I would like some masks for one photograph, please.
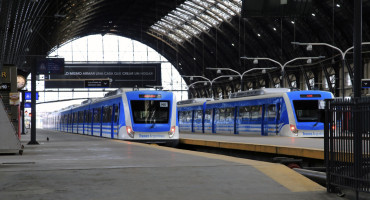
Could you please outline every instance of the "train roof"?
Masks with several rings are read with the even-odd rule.
[[[269,94],[284,93],[292,91],[290,90],[292,89],[284,88],[264,88],[260,89],[244,91],[233,93],[230,96],[231,99],[236,98],[248,97],[252,96],[256,96]]]
[[[208,101],[212,101],[215,99],[211,98],[194,98],[196,99],[191,99],[179,101],[178,100],[177,105],[181,105],[196,104],[201,104]]]

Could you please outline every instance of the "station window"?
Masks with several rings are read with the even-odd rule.
[[[78,114],[78,123],[83,123],[84,117],[84,111],[79,111]]]

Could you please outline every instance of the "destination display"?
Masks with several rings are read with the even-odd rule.
[[[65,66],[64,58],[44,58],[42,59],[38,59],[37,62],[36,67],[37,65],[37,74],[63,74],[64,72],[64,64]]]
[[[90,84],[86,84],[85,80],[99,80],[104,79],[111,80],[110,85],[111,88],[129,87],[148,87],[148,85],[161,85],[161,63],[140,63],[138,64],[135,63],[131,64],[66,64],[64,68],[64,75],[53,74],[45,75],[45,88],[74,88],[89,87]],[[71,84],[67,84],[68,80],[76,81],[80,80],[82,83]],[[106,85],[100,85],[103,87]]]

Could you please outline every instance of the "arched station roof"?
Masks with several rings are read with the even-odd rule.
[[[326,62],[330,66],[334,62],[341,62],[337,52],[324,47],[315,47],[315,51],[307,52],[305,46],[295,46],[290,42],[312,42],[329,43],[342,49],[346,49],[352,46],[353,36],[353,1],[343,0],[312,0],[312,9],[308,15],[285,17],[276,16],[262,17],[241,17],[242,0],[88,0],[6,0],[0,2],[0,64],[16,64],[21,71],[30,72],[30,61],[35,56],[46,55],[53,49],[69,41],[93,34],[113,34],[134,39],[151,47],[167,58],[179,71],[183,75],[202,75],[211,79],[218,76],[215,71],[205,69],[211,67],[226,67],[242,72],[254,67],[251,61],[239,59],[243,56],[272,58],[283,63],[296,57],[321,55],[326,57],[326,61],[312,66],[319,68]],[[363,41],[370,41],[370,0],[363,0]],[[257,67],[272,67],[273,63],[261,62]],[[280,74],[278,68],[275,73]]]

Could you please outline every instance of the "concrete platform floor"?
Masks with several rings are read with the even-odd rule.
[[[23,136],[22,141],[25,146],[24,155],[0,155],[0,200],[67,199],[79,200],[83,199],[96,200],[125,199],[149,199],[153,200],[160,199],[196,199],[209,200],[242,199],[297,200],[344,199],[328,193],[324,188],[282,165],[212,154],[196,152],[108,139],[37,129],[37,140],[41,145],[26,145],[29,140],[29,135]],[[45,141],[48,136],[50,141]]]

